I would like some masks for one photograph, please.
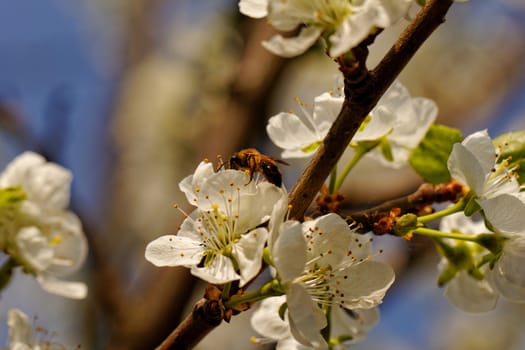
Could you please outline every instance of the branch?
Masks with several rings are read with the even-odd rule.
[[[447,201],[454,202],[460,199],[464,186],[453,180],[446,184],[433,185],[429,183],[424,183],[413,193],[406,196],[387,201],[377,206],[364,210],[349,214],[345,219],[349,224],[358,224],[358,232],[364,233],[372,231],[376,234],[380,234],[391,233],[392,225],[397,218],[407,213],[425,210],[427,206],[434,203],[447,202]]]
[[[342,109],[323,142],[298,181],[290,193],[289,201],[291,206],[290,218],[301,219],[310,204],[348,145],[363,121],[377,103],[380,98],[428,37],[444,20],[445,15],[452,4],[452,0],[429,0],[403,32],[393,46],[375,69],[354,84],[345,74],[345,99]]]
[[[192,311],[181,323],[155,350],[182,350],[191,349],[211,331],[221,323],[223,315],[221,307],[218,301],[201,298],[194,306]]]

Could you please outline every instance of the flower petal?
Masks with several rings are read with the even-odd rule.
[[[33,341],[32,336],[32,323],[27,315],[18,309],[17,308],[8,310],[7,323],[9,330],[9,344],[18,343],[29,344]]]
[[[300,275],[304,270],[306,262],[306,253],[307,245],[300,223],[296,221],[286,221],[281,225],[279,236],[275,242],[272,253],[273,262],[280,276],[281,280],[285,283]]]
[[[197,199],[196,192],[198,192],[205,181],[210,177],[215,174],[214,168],[212,163],[202,161],[197,167],[194,173],[188,176],[182,180],[179,184],[179,189],[185,194],[187,199],[189,203],[193,205],[197,205]]]
[[[314,99],[314,106],[313,119],[318,135],[319,140],[323,139],[334,122],[339,114],[341,110],[344,100],[344,96],[338,96],[336,97],[329,93],[325,92]]]
[[[493,166],[495,161],[496,155],[495,149],[491,139],[488,134],[487,129],[480,131],[476,132],[468,136],[464,139],[462,143],[476,158],[481,166],[484,174],[488,173]]]
[[[16,242],[21,255],[30,265],[30,267],[38,271],[46,270],[52,263],[54,254],[53,249],[48,242],[48,240],[38,228],[32,226],[21,228],[16,237]]]
[[[387,290],[394,281],[395,276],[391,267],[384,263],[376,261],[366,260],[361,263],[353,265],[345,269],[335,272],[334,281],[342,293],[336,297],[344,307],[351,309],[358,308],[369,308],[380,304]]]
[[[502,296],[514,302],[525,302],[525,275],[523,272],[523,267],[525,263],[525,237],[521,236],[520,237],[511,239],[505,243],[502,255],[491,272],[491,278],[490,280]]]
[[[262,257],[264,246],[268,236],[268,231],[264,228],[259,228],[246,234],[242,235],[240,240],[233,246],[233,254],[237,261],[239,266],[241,276],[240,283],[240,287],[242,287],[256,276],[262,266]]]
[[[481,195],[484,187],[485,177],[487,173],[477,157],[465,146],[463,144],[455,143],[447,162],[447,166],[452,178],[453,178],[462,184],[471,187],[477,195]],[[492,159],[494,165],[494,156]]]
[[[297,157],[307,157],[312,152],[303,152],[302,149],[318,141],[316,134],[295,114],[282,112],[270,118],[266,127],[268,135],[272,142],[279,147],[288,150],[297,150]]]
[[[221,255],[216,255],[213,260],[211,265],[203,267],[191,266],[191,272],[193,275],[213,284],[222,284],[230,282],[235,280],[239,280],[240,276],[236,273],[231,259],[225,256]]]
[[[315,43],[321,34],[322,30],[316,27],[310,26],[302,28],[298,36],[286,38],[280,35],[273,36],[270,40],[261,42],[263,46],[272,53],[282,57],[292,57],[297,56],[303,53]]]
[[[315,260],[314,264],[324,266],[337,266],[341,260],[345,257],[352,239],[352,232],[345,220],[338,215],[332,213],[320,217],[314,220],[303,222],[303,233],[308,243],[308,252],[307,261]]]
[[[320,333],[321,329],[326,328],[327,322],[324,314],[313,301],[303,286],[296,284],[291,285],[286,294],[286,298],[288,307],[290,328],[292,334],[299,343],[319,349],[325,349],[328,347],[326,342]]]
[[[84,299],[87,295],[87,287],[85,283],[79,282],[73,282],[60,280],[50,275],[40,274],[36,278],[39,283],[43,289],[50,293],[69,298],[76,299]]]
[[[502,194],[492,198],[483,200],[478,198],[478,204],[482,207],[488,221],[493,225],[495,229],[502,233],[509,234],[521,234],[525,229],[525,204],[519,197],[509,194]]]
[[[455,277],[447,285],[444,294],[452,304],[466,312],[475,313],[486,312],[495,308],[499,296],[486,280],[480,281],[473,278],[464,271],[459,271]]]
[[[204,249],[201,242],[189,238],[172,235],[166,235],[158,238],[148,244],[146,248],[145,257],[148,261],[157,266],[186,266],[197,265],[202,260]]]
[[[278,296],[276,297],[271,297],[263,300],[259,305],[252,315],[251,322],[252,327],[260,334],[265,337],[278,340],[290,336],[290,331],[288,322],[280,318],[278,314],[280,308],[286,301],[286,296]]]
[[[268,16],[268,0],[240,0],[238,5],[241,13],[247,16],[254,18],[262,18]]]

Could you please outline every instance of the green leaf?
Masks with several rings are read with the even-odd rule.
[[[442,125],[432,124],[421,142],[412,152],[409,159],[409,163],[416,172],[426,181],[434,184],[441,183],[447,183],[450,179],[450,175],[447,166],[447,161],[452,149],[454,143],[462,142],[463,137],[461,133],[458,129],[452,128]]]
[[[501,147],[501,152],[498,161],[508,160],[509,164],[509,168],[516,167],[516,172],[519,176],[519,183],[522,184],[525,182],[525,130],[502,134],[494,139],[493,142],[496,147]]]

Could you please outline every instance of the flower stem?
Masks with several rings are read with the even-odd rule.
[[[419,217],[418,218],[418,223],[423,224],[430,222],[461,211],[465,208],[466,204],[465,198],[461,198],[458,202],[451,206],[440,211],[427,215]]]
[[[245,303],[250,303],[258,301],[269,297],[274,296],[282,295],[283,293],[275,289],[276,285],[274,279],[264,285],[258,290],[254,292],[241,295],[236,295],[231,297],[231,299],[224,302],[224,306],[228,308],[238,304]]]
[[[482,235],[467,235],[459,233],[449,233],[424,227],[421,227],[411,231],[413,234],[417,234],[434,238],[448,238],[458,240],[466,241],[470,241],[478,243],[479,239]]]
[[[353,157],[345,167],[335,182],[335,185],[331,192],[332,193],[334,193],[339,190],[346,177],[353,168],[364,155],[371,150],[360,147],[356,147],[355,149],[355,153]]]

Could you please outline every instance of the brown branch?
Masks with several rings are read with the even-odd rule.
[[[191,349],[211,331],[221,323],[223,317],[222,310],[219,302],[215,300],[209,300],[202,297],[194,306],[192,311],[181,323],[155,350],[182,350]]]
[[[433,31],[443,22],[445,15],[452,4],[452,0],[430,0],[419,12],[413,21],[407,27],[390,50],[374,70],[360,80],[354,83],[345,77],[345,100],[341,112],[301,177],[291,191],[289,199],[291,206],[290,218],[301,219],[331,171],[336,164],[359,127],[363,121],[390,85]]]
[[[426,207],[435,203],[448,202],[446,201],[455,202],[461,197],[463,190],[463,186],[452,179],[451,183],[434,185],[428,183],[422,184],[415,192],[406,196],[387,201],[381,204],[371,208],[349,214],[345,219],[350,224],[358,224],[357,231],[363,233],[372,231],[376,234],[392,233],[388,228],[393,225],[387,225],[393,218],[393,212],[397,218],[406,213],[416,213],[426,209]]]

